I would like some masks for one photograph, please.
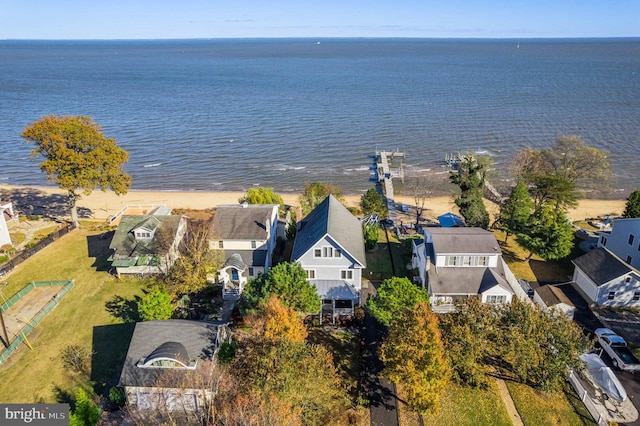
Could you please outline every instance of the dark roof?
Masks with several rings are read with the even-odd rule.
[[[513,292],[504,276],[504,271],[501,265],[495,268],[481,267],[442,267],[436,268],[432,264],[428,273],[428,278],[432,294],[480,294],[498,285],[512,294]]]
[[[299,259],[321,239],[327,234],[345,251],[364,267],[366,262],[363,233],[360,221],[351,214],[333,195],[329,195],[309,214],[301,222],[295,238],[292,254],[293,261]]]
[[[427,232],[431,234],[433,243],[435,250],[438,255],[445,254],[501,254],[501,250],[494,234],[481,228],[471,227],[429,227],[423,229]]]
[[[163,320],[140,322],[136,324],[119,381],[119,386],[152,387],[162,379],[164,374],[173,374],[184,370],[168,368],[139,368],[138,363],[148,361],[155,355],[164,354],[171,358],[179,357],[188,361],[192,361],[198,358],[205,359],[211,359],[217,347],[218,328],[224,326],[212,323],[186,320]]]
[[[240,271],[244,271],[245,270],[247,266],[243,261],[242,257],[238,253],[234,253],[226,259],[225,266],[225,267],[229,267],[230,266]]]
[[[155,244],[156,239],[142,240],[136,240],[132,231],[139,228],[145,228],[151,230],[156,228],[161,229],[166,229],[169,235],[176,236],[182,216],[176,215],[163,216],[147,215],[123,215],[117,229],[110,244],[109,248],[115,251],[114,258],[129,257],[133,257],[159,254]],[[155,236],[159,235],[157,230]]]
[[[190,361],[192,361],[189,355],[187,350],[184,345],[178,342],[171,341],[163,343],[159,346],[149,355],[145,358],[144,363],[146,364],[155,360],[162,358],[169,359],[173,359],[185,365],[189,365]]]
[[[268,238],[267,221],[271,219],[274,208],[278,209],[279,205],[255,204],[247,204],[239,205],[224,205],[217,207],[215,213],[212,224],[213,234],[213,239],[228,240],[264,240]]]
[[[238,255],[246,266],[253,267],[255,266],[260,267],[264,267],[266,264],[267,254],[267,250],[229,250],[224,253],[229,256],[227,259],[234,255]]]
[[[599,247],[573,260],[574,265],[584,273],[598,286],[605,284],[634,270],[631,267],[605,248]]]
[[[570,300],[561,289],[553,285],[547,285],[545,286],[540,286],[534,290],[539,296],[543,301],[547,307],[555,306],[561,303],[571,306],[574,306]]]

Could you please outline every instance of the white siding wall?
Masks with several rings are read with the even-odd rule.
[[[489,289],[482,293],[481,292],[481,297],[482,303],[487,303],[488,299],[488,296],[505,296],[505,303],[511,303],[512,299],[512,293],[499,286],[494,286],[493,288]]]
[[[8,227],[5,221],[4,214],[2,213],[2,209],[0,209],[0,247],[7,244],[12,245],[11,239],[9,234]]]
[[[613,221],[613,226],[610,235],[605,236],[607,241],[605,247],[626,262],[628,257],[631,257],[631,265],[640,270],[640,218],[631,218],[629,219],[620,219]],[[633,242],[629,245],[629,236],[633,234]],[[599,239],[599,243],[602,239],[602,238]]]
[[[640,279],[634,274],[629,274],[620,277],[605,284],[600,286],[600,288],[598,304],[605,306],[623,306],[640,307],[640,300],[636,301],[632,300],[636,291],[640,291]],[[609,300],[609,292],[615,292],[613,299]],[[628,275],[630,278],[629,282],[625,282]]]
[[[361,281],[362,273],[360,265],[352,258],[337,244],[330,237],[325,237],[317,242],[314,246],[301,257],[297,260],[305,270],[315,270],[315,280],[341,280],[341,270],[353,270],[353,280],[346,280],[352,283],[359,291],[361,288]],[[338,249],[342,250],[342,254],[340,258],[332,257],[315,257],[314,252],[316,248],[322,249],[325,247],[331,247],[335,250]]]
[[[267,250],[267,240],[224,240],[223,243],[223,250]],[[214,241],[210,241],[210,248],[216,250],[214,249],[219,249],[218,239]],[[256,248],[252,248],[251,243],[252,241],[256,241]]]
[[[574,269],[573,280],[591,300],[591,302],[596,302],[598,297],[598,288],[592,280],[577,267]]]

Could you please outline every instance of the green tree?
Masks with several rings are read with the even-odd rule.
[[[69,417],[69,426],[92,426],[96,425],[100,418],[99,409],[89,397],[85,391],[81,388],[77,390],[75,397],[75,408]]]
[[[34,143],[35,147],[31,152],[32,156],[41,156],[45,159],[40,165],[40,169],[47,174],[48,180],[56,183],[62,189],[67,191],[70,203],[72,221],[76,227],[79,223],[76,203],[79,198],[78,190],[82,190],[85,195],[89,195],[94,189],[111,190],[118,195],[126,194],[131,184],[131,177],[121,170],[128,159],[128,153],[117,145],[115,139],[104,136],[99,125],[94,122],[92,118],[83,116],[61,116],[51,115],[42,118],[26,127],[20,136],[28,142]]]
[[[640,188],[631,193],[627,199],[627,202],[622,216],[625,218],[640,218]]]
[[[363,215],[368,215],[374,213],[378,213],[381,219],[387,218],[388,212],[385,202],[383,198],[378,192],[375,188],[370,188],[361,196],[360,205]]]
[[[575,206],[582,190],[594,188],[601,189],[612,180],[612,173],[606,152],[588,145],[577,135],[565,135],[558,138],[552,147],[538,150],[527,148],[519,152],[512,163],[512,167],[517,177],[523,178],[529,187],[537,208],[544,204],[551,204],[557,209],[563,209]]]
[[[138,304],[138,311],[142,321],[162,320],[169,319],[173,316],[173,306],[171,297],[164,287],[159,286],[155,286],[146,294],[142,297]]]
[[[283,262],[269,269],[267,273],[263,274],[248,282],[243,292],[240,304],[240,308],[243,314],[249,314],[255,311],[261,303],[267,300],[270,295],[277,295],[283,304],[294,309],[298,312],[307,313],[318,312],[320,308],[320,298],[315,287],[308,281],[306,272],[298,262]]]
[[[439,400],[445,389],[450,377],[450,369],[446,358],[436,315],[431,312],[428,304],[424,302],[419,302],[410,310],[405,310],[398,321],[393,322],[389,329],[389,333],[380,350],[380,357],[384,364],[383,375],[393,382],[401,384],[406,392],[408,405],[417,411],[423,412],[430,411],[437,411],[439,407]]]
[[[211,224],[206,221],[193,220],[188,222],[188,227],[182,242],[182,255],[174,263],[166,275],[162,279],[168,291],[175,295],[179,295],[196,292],[204,288],[207,284],[207,277],[220,268],[223,262],[224,251],[210,249],[210,236]]]
[[[368,312],[376,318],[383,325],[388,326],[399,319],[403,312],[408,310],[412,310],[415,305],[421,302],[429,303],[429,296],[426,290],[413,284],[408,278],[393,277],[386,280],[378,287],[376,295],[368,300],[366,305]]]
[[[501,206],[498,223],[505,229],[507,239],[510,234],[524,233],[533,209],[533,203],[529,195],[527,187],[524,180],[520,179],[512,189],[510,195]]]
[[[551,260],[560,259],[566,256],[570,253],[574,243],[573,227],[561,210],[555,210],[548,206],[543,206],[531,216],[527,226],[527,232],[516,235],[516,240],[519,245],[525,249],[531,251],[526,261],[529,261],[534,254],[539,256],[545,260]]]
[[[495,346],[496,334],[500,331],[497,327],[497,316],[492,305],[484,304],[477,298],[468,298],[462,305],[458,311],[442,315],[439,322],[446,354],[449,359],[453,372],[453,380],[460,384],[475,387],[486,387],[488,379],[487,374],[494,370],[490,360],[495,357],[496,344]]]
[[[455,200],[456,205],[459,207],[460,213],[465,219],[466,225],[487,229],[489,224],[490,218],[483,201],[484,188],[486,180],[486,176],[490,163],[490,159],[483,157],[477,158],[471,154],[465,156],[459,166],[457,171],[450,172],[450,181],[458,186],[460,190],[460,194]]]
[[[367,224],[363,222],[362,224],[364,240],[365,247],[370,250],[376,246],[378,238],[378,224]]]
[[[497,353],[503,363],[517,378],[521,382],[542,390],[550,390],[558,388],[565,380],[567,368],[577,369],[580,365],[578,356],[592,346],[577,324],[569,319],[562,313],[553,311],[545,312],[539,306],[514,299],[510,305],[499,311],[498,327],[501,331],[496,343]]]
[[[285,211],[285,207],[284,202],[281,196],[275,193],[272,188],[260,187],[254,187],[256,188],[251,188],[246,192],[244,196],[239,199],[239,203],[258,204],[275,204],[279,205],[279,216],[283,218]]]
[[[344,201],[343,192],[341,188],[335,185],[326,183],[318,182],[311,183],[305,182],[303,194],[301,195],[299,200],[303,216],[306,216],[328,196],[333,194],[342,204]]]

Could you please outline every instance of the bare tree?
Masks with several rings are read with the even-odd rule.
[[[426,208],[425,206],[428,198],[432,196],[437,191],[448,185],[450,185],[446,176],[433,173],[423,173],[419,174],[413,174],[405,177],[405,186],[407,189],[409,195],[413,196],[416,209],[416,230]]]

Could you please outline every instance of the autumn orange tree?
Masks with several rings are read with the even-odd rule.
[[[385,364],[382,374],[392,382],[401,384],[407,393],[407,403],[412,409],[422,412],[438,410],[440,398],[452,374],[446,358],[436,315],[432,313],[427,303],[419,302],[413,309],[404,311],[399,321],[392,322],[390,327],[388,336],[381,347],[380,358]]]
[[[60,188],[68,192],[73,224],[78,227],[78,216],[76,202],[79,197],[78,190],[82,190],[85,195],[89,195],[94,189],[111,190],[118,195],[126,194],[131,184],[131,176],[121,170],[128,159],[128,153],[118,145],[115,139],[105,137],[99,125],[94,122],[92,118],[84,116],[62,116],[50,115],[42,118],[26,127],[21,135],[27,142],[34,143],[36,147],[31,151],[32,156],[41,155],[45,159],[40,165],[40,169],[47,174],[48,180],[57,183]]]

